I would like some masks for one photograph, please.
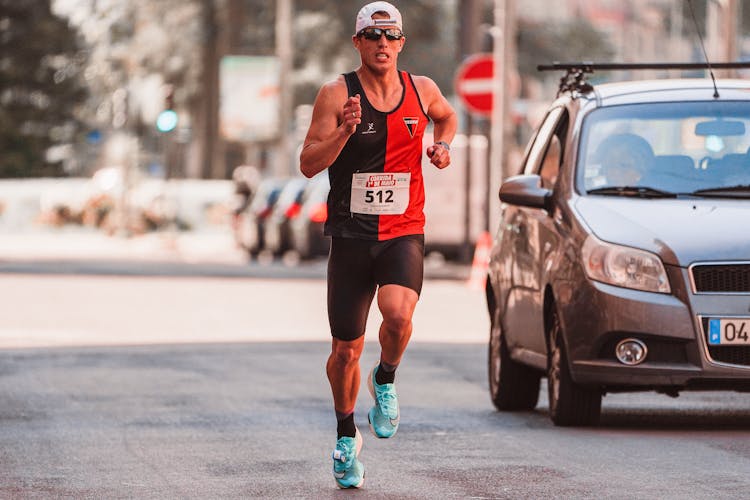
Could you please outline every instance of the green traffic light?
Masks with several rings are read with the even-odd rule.
[[[156,123],[156,127],[158,131],[163,132],[169,132],[175,129],[178,122],[178,116],[176,112],[172,109],[168,109],[163,111],[158,115]]]

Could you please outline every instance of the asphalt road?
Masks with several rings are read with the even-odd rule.
[[[365,415],[370,403],[364,382],[355,415],[366,441],[361,457],[367,471],[365,489],[355,492],[337,490],[330,472],[335,425],[324,367],[329,346],[324,311],[325,284],[319,280],[268,280],[249,278],[86,276],[1,274],[3,314],[0,323],[0,498],[218,498],[468,498],[746,498],[750,482],[750,394],[692,393],[673,399],[653,394],[608,395],[600,428],[558,429],[548,420],[544,393],[535,412],[497,413],[489,402],[486,379],[486,320],[480,293],[457,281],[427,281],[415,318],[415,336],[397,376],[403,423],[394,439],[378,440],[368,432]],[[362,366],[367,370],[378,356],[377,343],[367,342]]]

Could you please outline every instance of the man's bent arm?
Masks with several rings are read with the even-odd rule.
[[[415,77],[415,83],[426,106],[425,111],[434,124],[433,133],[434,141],[433,145],[428,147],[426,152],[433,164],[441,169],[447,167],[450,163],[450,156],[449,151],[441,147],[443,142],[449,145],[453,140],[457,129],[457,115],[434,81],[427,77]]]
[[[355,130],[361,119],[348,116],[343,122],[340,117],[342,110],[341,104],[342,96],[345,100],[345,90],[335,81],[324,86],[318,94],[313,110],[311,124],[304,142],[300,158],[300,170],[306,177],[310,178],[329,167],[336,159],[344,147],[348,139]],[[359,99],[357,98],[355,107],[354,98],[350,98],[345,104],[343,109],[351,115],[351,110],[359,109]],[[342,89],[344,94],[340,95]]]
[[[453,141],[457,128],[458,123],[457,116],[451,105],[432,81],[432,93],[433,98],[428,109],[428,114],[433,121],[434,125],[433,131],[434,141],[437,142],[443,141],[449,144]]]
[[[444,115],[432,117],[434,124],[433,133],[435,142],[443,141],[449,144],[453,141],[457,127],[457,116],[454,111]]]
[[[337,127],[326,139],[319,141],[305,141],[300,157],[300,170],[306,177],[310,178],[321,172],[330,166],[335,160],[343,148],[349,136],[342,131],[341,127]]]

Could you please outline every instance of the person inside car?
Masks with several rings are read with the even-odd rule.
[[[615,187],[624,187],[641,185],[644,177],[650,170],[654,161],[654,153],[648,142],[638,135],[627,133],[622,133],[608,137],[598,146],[595,156],[600,164],[600,174],[604,179],[604,185]]]

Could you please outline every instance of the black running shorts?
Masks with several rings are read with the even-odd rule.
[[[357,339],[365,333],[367,317],[378,286],[394,284],[410,288],[420,295],[423,280],[424,248],[424,234],[404,236],[382,241],[378,241],[336,237],[332,238],[328,266],[328,293],[327,297],[329,322],[333,337],[348,341]]]

